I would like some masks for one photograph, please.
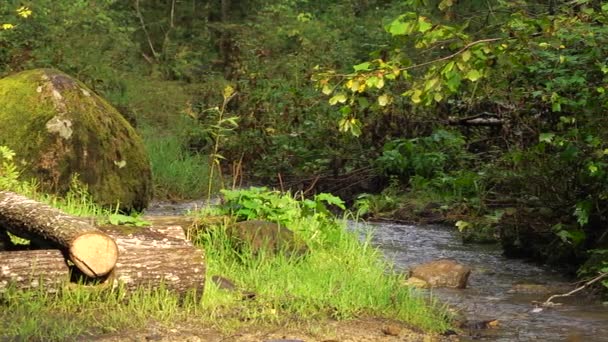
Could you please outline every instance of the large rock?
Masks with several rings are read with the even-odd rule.
[[[15,74],[0,80],[0,145],[6,145],[15,151],[24,169],[24,175],[38,180],[45,191],[62,194],[68,190],[72,176],[77,173],[81,182],[87,185],[95,201],[101,205],[110,206],[120,203],[121,208],[141,210],[146,207],[151,197],[152,186],[150,165],[142,141],[135,131],[116,109],[103,99],[95,94],[82,83],[57,70],[49,69],[36,69]]]
[[[466,288],[468,278],[471,272],[471,268],[458,263],[452,260],[446,259],[440,259],[413,267],[410,272],[410,277],[414,277],[426,281],[431,287]]]
[[[264,251],[272,253],[282,252],[289,256],[300,256],[306,253],[308,249],[307,245],[301,240],[296,237],[293,232],[286,228],[275,223],[261,220],[253,220],[239,222],[229,226],[228,233],[235,241],[238,246],[249,248],[254,255]]]

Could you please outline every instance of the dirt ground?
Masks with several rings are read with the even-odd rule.
[[[223,333],[214,328],[206,327],[182,326],[169,329],[156,327],[152,325],[142,330],[116,333],[116,334],[83,338],[82,341],[116,342],[121,341],[141,341],[176,342],[180,341],[189,342],[313,342],[364,342],[381,341],[385,342],[408,341],[433,342],[460,341],[456,336],[435,336],[416,332],[402,323],[383,319],[368,318],[348,321],[329,321],[313,326],[298,329],[281,327],[252,329],[227,333]]]

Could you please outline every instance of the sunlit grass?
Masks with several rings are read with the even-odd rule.
[[[233,318],[228,324],[285,324],[297,322],[303,323],[312,320],[337,319],[349,319],[366,316],[384,317],[401,320],[428,331],[437,332],[446,330],[449,326],[448,318],[437,303],[429,303],[428,298],[411,288],[403,285],[403,276],[393,272],[391,265],[384,260],[378,250],[370,245],[370,234],[362,244],[357,233],[347,231],[344,223],[331,234],[330,241],[325,241],[323,245],[312,246],[307,256],[295,258],[265,254],[255,256],[250,253],[236,253],[221,227],[199,235],[195,241],[206,248],[208,260],[208,272],[230,278],[244,291],[256,293],[255,301],[243,301],[241,292],[227,298],[223,293],[217,298],[217,291],[208,291],[204,300],[210,318],[216,317]],[[320,227],[314,227],[317,221],[306,219],[299,223],[311,232]]]
[[[171,134],[164,134],[157,129],[153,128],[147,128],[141,131],[150,160],[153,174],[154,192],[155,198],[200,198],[207,194],[209,183],[209,171],[210,161],[207,155],[198,154],[187,151],[183,143],[177,135]],[[218,190],[212,181],[213,192]]]

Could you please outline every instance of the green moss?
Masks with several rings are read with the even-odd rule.
[[[58,71],[50,69],[37,69],[16,74],[0,80],[0,145],[6,145],[13,149],[23,161],[25,176],[37,178],[45,190],[62,194],[67,191],[73,173],[80,174],[80,180],[87,185],[95,200],[100,204],[110,206],[119,202],[125,210],[145,208],[151,196],[151,175],[148,158],[140,138],[126,120],[106,101],[95,94],[83,84]]]

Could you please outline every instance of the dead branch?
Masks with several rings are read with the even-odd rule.
[[[541,304],[543,306],[550,306],[561,305],[561,303],[553,303],[552,300],[556,298],[567,297],[582,290],[596,282],[604,278],[608,277],[608,272],[606,273],[600,272],[596,277],[588,281],[582,285],[567,293],[562,294],[558,294],[550,296],[546,301]]]

